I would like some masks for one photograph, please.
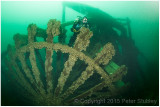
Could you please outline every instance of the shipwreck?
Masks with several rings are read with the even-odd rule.
[[[15,34],[13,38],[15,42],[15,45],[8,45],[8,49],[3,55],[2,62],[5,62],[2,65],[2,72],[11,83],[21,96],[22,96],[29,102],[34,105],[90,105],[88,104],[79,102],[75,102],[75,99],[87,99],[108,98],[116,96],[124,92],[127,88],[127,84],[122,79],[127,73],[128,68],[132,63],[133,59],[130,63],[127,57],[135,58],[136,56],[135,52],[128,55],[134,55],[132,56],[126,56],[126,54],[135,48],[133,40],[131,38],[130,22],[128,18],[124,19],[115,19],[100,10],[86,5],[73,3],[64,2],[63,5],[62,19],[62,23],[54,19],[49,20],[47,27],[47,29],[42,29],[33,24],[28,25],[28,35]],[[65,22],[65,7],[73,8],[72,9],[86,15],[90,18],[90,22],[95,26],[92,30],[84,27],[80,28],[80,33],[78,34],[73,47],[69,47],[65,42],[66,36],[66,31],[65,27],[73,24],[73,21]],[[99,24],[94,15],[93,10],[99,14],[99,20],[104,22]],[[58,43],[54,43],[53,39],[58,35]],[[44,39],[42,41],[38,41],[36,37]],[[120,35],[115,31],[120,30]],[[126,45],[129,41],[130,46]],[[127,29],[123,27],[127,25]],[[82,12],[86,12],[87,10],[87,14]]]

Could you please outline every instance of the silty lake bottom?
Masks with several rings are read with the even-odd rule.
[[[1,4],[1,105],[6,106],[24,106],[65,105],[108,105],[149,106],[155,106],[159,105],[159,38],[159,1],[79,1],[75,2],[63,1],[42,1],[38,2],[20,1],[2,1]]]

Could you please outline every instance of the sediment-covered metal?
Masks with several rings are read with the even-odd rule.
[[[63,73],[62,71],[61,75],[58,80],[58,84],[56,89],[55,92],[55,96],[58,96],[62,91],[65,83],[67,79],[70,74],[70,73],[72,70],[72,68],[77,60],[77,56],[73,55],[75,54],[70,54],[68,60],[68,62],[67,60],[64,66]],[[86,50],[87,46],[89,45],[90,39],[93,35],[94,34],[90,31],[89,30],[88,28],[83,27],[80,29],[80,33],[78,35],[73,48],[78,51]]]
[[[7,55],[9,56],[6,61],[11,61],[8,63],[6,63],[10,72],[13,71],[11,74],[15,74],[18,79],[16,79],[20,85],[24,87],[27,92],[34,96],[32,100],[36,99],[35,103],[38,105],[42,104],[45,105],[63,105],[73,103],[72,101],[76,98],[84,98],[88,96],[90,97],[94,94],[97,95],[96,92],[101,90],[105,87],[107,87],[109,91],[108,94],[111,95],[117,90],[112,82],[115,82],[122,79],[123,75],[127,74],[127,69],[124,65],[119,67],[115,69],[115,73],[111,74],[105,71],[101,65],[108,66],[108,64],[112,59],[115,54],[114,46],[110,43],[105,44],[98,54],[96,48],[95,58],[93,59],[85,54],[84,53],[89,45],[90,44],[90,40],[93,35],[92,31],[87,28],[83,27],[81,28],[73,47],[66,45],[58,43],[53,43],[53,38],[61,33],[60,27],[61,25],[59,21],[53,19],[48,22],[47,30],[42,29],[38,28],[35,24],[30,24],[28,27],[28,40],[25,35],[16,34],[14,37],[15,42],[15,46],[13,49],[9,44]],[[54,64],[52,56],[54,56],[53,51],[57,52],[58,51],[64,54],[68,54],[68,60],[64,64],[62,72],[58,71],[60,75],[58,79],[58,83],[55,85],[53,85],[55,80],[52,75],[53,69],[54,71],[53,64]],[[101,81],[97,84],[80,94],[69,99],[66,99],[71,95],[82,85],[86,84],[85,83],[95,72],[100,75]],[[65,85],[67,85],[66,82],[69,78],[71,72],[76,64],[75,63],[79,60],[83,61],[87,66],[84,71],[80,72],[80,76],[73,80],[71,85],[67,87],[67,89],[63,91]],[[38,60],[42,66],[44,64],[45,76],[45,81],[41,77],[42,71],[38,65]],[[40,42],[36,41],[36,36],[44,38],[44,42]],[[35,51],[43,48],[45,49],[45,55],[40,53],[40,51]],[[101,43],[97,46],[94,46],[97,48],[98,46],[101,47]],[[42,61],[44,56],[45,62]],[[25,77],[27,77],[29,81],[27,81]],[[22,69],[18,68],[21,66]]]
[[[53,93],[53,83],[52,72],[53,68],[52,66],[52,62],[53,58],[52,60],[53,50],[51,49],[46,49],[46,54],[45,67],[46,77],[47,89],[47,93],[48,95],[52,95]],[[46,42],[51,43],[53,43],[53,39],[55,35],[56,36],[60,34],[59,27],[60,29],[60,22],[55,20],[56,19],[51,19],[48,23],[47,32],[48,38],[47,36]]]
[[[107,43],[109,44],[106,44],[100,54],[98,54],[96,58],[93,60],[92,61],[91,59],[92,63],[89,63],[88,66],[85,71],[83,71],[80,77],[75,81],[73,83],[64,94],[63,97],[65,96],[66,97],[73,93],[80,85],[84,84],[84,83],[89,77],[93,75],[94,67],[95,64],[94,63],[100,64],[105,62],[106,65],[112,57],[113,55],[114,57],[115,52],[114,48],[111,43]],[[103,75],[103,73],[100,73],[100,75]],[[93,66],[92,64],[93,62]]]
[[[41,79],[40,78],[40,73],[37,66],[35,53],[34,48],[30,47],[29,46],[30,55],[29,56],[30,62],[32,66],[32,71],[35,78],[35,80],[39,87],[41,94],[44,95],[46,94],[44,88],[44,86]],[[34,24],[32,24],[28,26],[28,43],[31,44],[34,42],[37,29],[37,26]]]
[[[25,80],[24,76],[20,70],[15,60],[16,60],[15,54],[17,53],[14,52],[14,48],[10,45],[9,45],[7,50],[8,52],[8,56],[10,60],[9,63],[9,69],[11,70],[12,74],[15,74],[17,78],[16,78],[19,84],[21,84],[21,86],[23,86],[32,96],[37,97],[37,95],[36,91],[32,88],[31,84],[28,83],[27,80]],[[16,71],[17,72],[14,72],[14,68]]]

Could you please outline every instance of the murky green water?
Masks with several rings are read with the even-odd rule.
[[[111,99],[116,98],[120,99],[121,103],[104,103],[100,105],[158,105],[159,97],[158,95],[159,91],[159,40],[159,5],[158,1],[99,1],[82,1],[77,3],[86,4],[97,9],[94,10],[85,8],[81,7],[82,8],[75,7],[72,3],[66,4],[65,17],[65,22],[76,20],[77,16],[88,16],[92,18],[90,21],[90,27],[95,27],[96,25],[96,30],[93,31],[93,37],[91,38],[91,42],[88,48],[87,53],[91,50],[96,43],[101,43],[102,46],[108,42],[112,42],[115,47],[117,46],[116,54],[113,60],[119,65],[126,65],[128,68],[128,74],[122,79],[126,84],[130,84],[130,89],[121,95],[115,97],[111,97]],[[38,2],[34,1],[33,2],[21,1],[2,1],[1,4],[1,55],[2,59],[5,54],[8,44],[14,45],[13,35],[17,33],[23,34],[27,35],[27,29],[28,25],[32,23],[36,24],[40,28],[47,29],[47,24],[50,19],[56,19],[62,22],[63,8],[62,1],[42,1]],[[2,100],[1,101],[2,105],[34,105],[34,101],[27,101],[27,99],[23,99],[23,91],[19,90],[23,88],[19,88],[15,87],[15,82],[4,74],[9,71],[6,67],[5,62],[2,60],[1,63],[1,84],[2,88],[1,95]],[[112,18],[118,19],[117,18],[125,19],[128,17],[130,21],[131,33],[131,38],[129,39],[124,38],[119,31],[111,21]],[[85,70],[86,65],[79,61],[83,66],[84,64],[84,69],[80,67],[78,63],[74,67],[73,71],[79,73],[75,74],[73,72],[74,77],[67,81],[68,86],[71,85],[71,81],[76,79],[80,74],[81,70]],[[67,32],[64,45],[67,45],[73,35],[70,29],[71,29],[72,25],[66,27]],[[69,55],[65,55],[60,58],[61,62],[62,68],[59,68],[55,65],[56,72],[63,70],[63,66]],[[143,103],[143,102],[138,103],[136,99],[151,100],[156,100],[157,103],[148,102]],[[136,100],[137,103],[127,103],[122,101],[123,98],[127,100],[128,99]],[[100,78],[96,75],[93,75],[93,78],[89,78],[92,82],[96,78]],[[44,55],[43,60],[45,60],[45,50],[41,50],[41,55]],[[58,79],[60,73],[56,73],[53,77]],[[54,38],[54,43],[58,43],[58,36]],[[92,83],[88,82],[88,87],[89,89],[92,85]],[[53,59],[58,59],[54,52]],[[87,84],[85,87],[81,87],[80,90],[87,88]],[[38,37],[38,41],[44,41],[44,40]],[[55,60],[54,60],[54,64],[60,64]],[[124,25],[127,30],[128,31],[128,28],[126,25]],[[127,32],[126,36],[129,38],[128,32]],[[45,73],[41,69],[41,74]],[[67,85],[63,88],[67,90]],[[93,84],[98,83],[96,80]],[[104,13],[108,14],[105,17]],[[122,20],[119,22],[124,23]],[[102,69],[104,67],[101,65]],[[58,82],[56,80],[55,84]],[[18,90],[20,92],[17,94]]]

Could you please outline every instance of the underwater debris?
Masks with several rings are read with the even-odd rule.
[[[70,46],[57,43],[53,43],[53,37],[61,34],[60,29],[61,25],[60,22],[52,18],[48,23],[47,30],[40,29],[34,24],[30,24],[28,27],[28,42],[25,36],[18,34],[14,36],[15,44],[15,48],[10,45],[8,47],[6,60],[6,64],[9,70],[7,73],[10,74],[15,75],[17,83],[19,83],[25,89],[27,94],[23,96],[26,97],[32,101],[34,105],[70,105],[76,103],[72,100],[79,98],[85,98],[88,96],[92,99],[91,95],[96,95],[97,98],[98,96],[97,92],[108,86],[109,91],[105,94],[103,94],[107,92],[100,92],[104,97],[108,97],[109,94],[111,96],[117,94],[118,90],[113,83],[114,82],[120,80],[127,73],[127,69],[125,65],[118,67],[111,76],[107,71],[106,73],[105,69],[101,65],[107,66],[110,61],[111,61],[113,56],[115,55],[115,51],[114,47],[111,43],[107,43],[99,53],[97,53],[95,58],[93,59],[84,53],[89,45],[90,44],[90,40],[93,35],[92,31],[90,29],[83,27],[80,29],[80,33],[77,36],[75,43],[73,47],[68,47]],[[53,58],[54,52],[59,51],[64,54],[68,54],[69,56],[67,61],[65,61],[64,66],[62,71],[57,71],[60,73],[60,77],[58,78],[58,82],[55,86],[54,82],[56,78],[53,78],[53,72],[55,69],[53,66]],[[80,76],[75,80],[73,80],[71,86],[68,86],[67,90],[64,90],[64,86],[66,85],[66,81],[68,80],[70,73],[78,60],[83,61],[87,66],[85,70],[81,72]],[[81,86],[84,85],[87,80],[95,73],[101,76],[101,80],[98,84],[94,84],[94,86],[85,91],[78,95],[72,96],[77,89]],[[41,78],[41,74],[40,69],[38,66],[38,61],[41,60],[40,63],[45,66],[45,81]],[[45,56],[45,61],[42,60],[40,55],[41,55],[40,51],[35,51],[41,49],[44,48],[46,56]],[[36,36],[44,38],[45,42],[40,42],[36,41]],[[40,34],[41,31],[44,34],[44,31],[46,31],[47,37]],[[39,55],[39,57],[36,56]]]

